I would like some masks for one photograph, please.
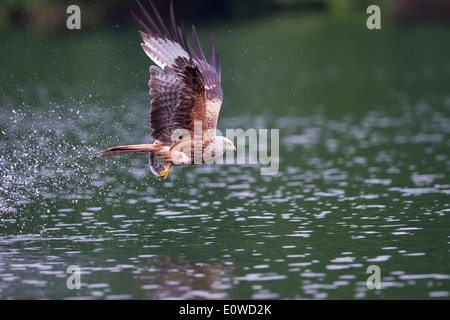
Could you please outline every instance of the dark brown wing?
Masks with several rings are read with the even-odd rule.
[[[209,51],[209,64],[202,51],[195,27],[192,25],[192,35],[195,47],[197,52],[201,54],[195,56],[194,60],[200,71],[204,80],[206,95],[206,116],[207,126],[210,132],[211,136],[215,136],[218,117],[223,99],[223,93],[220,82],[221,80],[221,71],[219,54],[214,54],[214,39],[211,33]]]
[[[177,68],[176,69],[179,77],[183,85],[183,90],[180,91],[178,97],[179,102],[172,118],[172,123],[176,128],[188,130],[193,137],[194,130],[201,131],[201,135],[207,129],[206,116],[206,94],[202,77],[199,70],[192,62],[182,58],[178,58],[176,61]]]
[[[153,138],[165,144],[171,144],[173,131],[180,128],[193,131],[195,121],[201,121],[203,130],[209,129],[214,136],[219,111],[223,96],[220,84],[220,56],[214,54],[213,38],[211,35],[209,64],[204,56],[194,26],[192,34],[196,50],[194,51],[186,39],[186,34],[182,28],[176,26],[172,1],[170,13],[172,33],[167,29],[154,5],[150,2],[157,24],[138,1],[139,6],[150,28],[132,13],[143,30],[139,32],[144,42],[141,45],[145,52],[157,65],[150,68],[151,78],[149,82],[150,94],[159,94],[151,101],[150,122]]]

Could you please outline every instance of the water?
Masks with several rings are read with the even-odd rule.
[[[140,53],[136,33],[98,34],[46,40],[39,46],[34,35],[3,37],[3,55],[8,61],[2,75],[12,73],[11,81],[2,80],[0,128],[0,299],[333,299],[448,299],[450,295],[449,240],[450,97],[444,84],[449,82],[450,64],[440,57],[449,29],[438,28],[397,30],[375,34],[349,26],[330,31],[319,18],[298,19],[290,15],[253,21],[249,26],[207,26],[214,29],[223,57],[225,99],[218,128],[280,128],[280,166],[277,175],[261,176],[259,164],[201,166],[172,169],[168,180],[160,182],[151,175],[144,156],[91,160],[88,154],[117,144],[149,142],[147,88],[148,62]],[[67,289],[67,268],[73,264],[81,268],[81,289]],[[380,267],[381,289],[369,289],[367,268],[372,265]],[[15,54],[28,44],[36,45],[36,52],[23,51],[27,62],[20,66]],[[428,47],[410,51],[425,34]],[[85,53],[92,45],[97,49],[92,56]],[[331,54],[327,48],[341,49]],[[236,40],[238,45],[226,46]]]

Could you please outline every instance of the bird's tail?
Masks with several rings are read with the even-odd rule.
[[[148,154],[153,153],[158,151],[161,147],[160,145],[152,144],[141,144],[137,145],[134,145],[120,146],[107,149],[99,152],[92,155],[93,158],[108,156],[120,155],[129,154]]]

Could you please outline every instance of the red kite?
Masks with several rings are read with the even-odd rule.
[[[186,39],[184,28],[176,25],[173,6],[171,1],[170,10],[171,33],[167,28],[153,3],[150,1],[154,17],[153,19],[150,15],[138,1],[139,6],[145,19],[149,26],[135,15],[131,13],[143,30],[139,32],[143,40],[142,47],[147,56],[157,65],[150,67],[149,95],[158,94],[151,101],[150,118],[151,136],[156,141],[152,144],[129,145],[111,148],[97,153],[94,157],[128,154],[149,154],[150,170],[161,179],[167,178],[171,165],[179,166],[208,163],[219,157],[227,150],[237,150],[230,139],[216,135],[216,129],[218,117],[223,98],[223,92],[221,86],[221,70],[219,54],[214,52],[214,41],[211,33],[209,48],[209,60],[205,58],[194,26],[192,26],[192,37],[195,51]],[[163,168],[156,160],[166,164]]]

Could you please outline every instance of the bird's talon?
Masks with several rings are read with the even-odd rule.
[[[170,167],[171,166],[164,166],[164,170],[162,170],[159,174],[159,178],[160,180],[165,179],[166,179],[169,173]]]

